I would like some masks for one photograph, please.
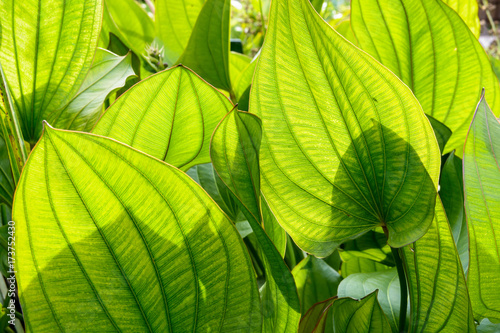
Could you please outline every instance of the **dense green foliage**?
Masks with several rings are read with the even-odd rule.
[[[223,332],[308,333],[359,332],[500,332],[500,122],[500,84],[488,56],[479,42],[478,6],[475,0],[336,0],[25,0],[0,2],[0,91],[2,96],[0,146],[0,332]]]

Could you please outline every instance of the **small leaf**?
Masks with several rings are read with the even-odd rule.
[[[382,333],[391,331],[390,325],[378,302],[377,297],[378,292],[374,290],[374,292],[359,300],[360,301],[350,298],[339,298],[333,303],[331,311],[333,312],[334,324],[334,329],[336,333],[358,332],[375,333]]]
[[[387,238],[381,229],[370,231],[363,235],[351,241],[349,241],[341,245],[339,252],[342,260],[346,262],[356,257],[359,258],[363,258],[371,260],[390,266],[395,266],[395,264],[391,249],[387,244]]]
[[[22,305],[28,330],[33,332],[62,331],[119,331],[128,332],[237,331],[243,327],[250,332],[260,332],[259,294],[248,254],[234,226],[199,186],[180,170],[113,140],[94,135],[46,128],[42,139],[33,151],[23,172],[14,206],[14,218],[16,222],[16,255],[19,262],[16,266]]]
[[[342,277],[332,268],[322,260],[312,256],[308,256],[293,268],[292,274],[294,277],[301,304],[301,313],[303,314],[315,304],[337,295],[337,288],[342,279]]]
[[[95,124],[102,112],[103,103],[109,94],[124,86],[128,78],[135,75],[132,66],[132,56],[130,53],[122,57],[114,54],[106,50],[98,48],[94,62],[86,78],[78,92],[68,104],[62,108],[47,116],[48,121],[58,128],[75,130],[90,131]]]
[[[218,123],[233,106],[231,102],[221,93],[209,85],[190,70],[182,66],[178,66],[149,77],[136,85],[126,92],[107,110],[94,128],[93,133],[113,138],[184,170],[187,170],[194,165],[210,162],[209,151],[209,144],[212,133]]]
[[[263,138],[260,155],[263,193],[278,221],[302,250],[320,257],[326,257],[341,243],[354,238],[377,226],[386,225],[389,231],[389,244],[399,248],[418,239],[426,232],[432,220],[440,166],[439,149],[431,127],[418,102],[409,89],[389,71],[343,38],[322,19],[307,0],[285,0],[272,2],[269,26],[265,43],[260,55],[252,87],[250,111],[260,116],[263,122]]]
[[[140,7],[136,1],[132,0],[104,0],[104,10],[103,27],[101,31],[101,46],[106,47],[109,43],[109,34],[110,32],[117,36],[127,47],[140,57],[145,53],[145,47],[153,42],[155,35],[154,25],[153,21],[144,10]]]
[[[490,109],[483,95],[477,107],[476,113],[470,127],[465,146],[463,163],[465,206],[469,234],[470,254],[468,277],[467,281],[475,319],[479,321],[484,318],[500,320],[500,292],[496,277],[500,276],[500,244],[498,238],[500,234],[500,193],[498,189],[500,182],[500,124]]]
[[[230,45],[229,41],[230,29],[230,0],[207,0],[200,12],[188,43],[181,57],[177,62],[185,65],[197,73],[208,82],[216,87],[227,91],[231,91],[231,86],[229,74],[229,57]]]
[[[452,134],[451,130],[445,125],[431,116],[427,115],[435,134],[440,150],[443,153],[445,146]]]
[[[16,186],[13,179],[9,157],[8,152],[5,141],[0,134],[0,203],[5,203],[8,207],[12,207],[12,202],[14,193]]]
[[[318,303],[311,307],[303,317],[300,322],[299,330],[298,333],[321,333],[328,332],[333,329],[330,309],[333,303],[338,297],[334,297]]]
[[[338,288],[338,297],[350,297],[359,299],[364,297],[378,289],[378,294],[377,298],[382,309],[386,315],[391,326],[393,332],[399,332],[398,328],[400,312],[400,297],[401,299],[400,285],[396,268],[390,269],[379,272],[363,273],[353,274],[342,280]]]
[[[404,260],[409,288],[411,313],[409,332],[475,332],[475,326],[464,275],[448,222],[441,201],[437,200],[436,204],[435,217],[429,230],[422,238],[413,244],[403,248]]]
[[[25,140],[32,144],[36,143],[42,131],[42,121],[48,115],[67,104],[79,90],[91,66],[98,40],[102,17],[102,0],[69,0],[65,1],[55,0],[27,0],[23,1],[7,0],[2,2],[0,10],[2,42],[0,48],[0,58],[20,120]]]
[[[500,88],[484,49],[458,14],[441,0],[369,0],[365,1],[356,0],[352,1],[351,25],[361,48],[386,66],[411,88],[426,113],[444,124],[453,132],[443,152],[447,153],[455,149],[460,156],[468,127],[472,119],[475,106],[484,86],[489,93],[495,114],[500,115]],[[466,0],[471,3],[476,0]]]
[[[347,261],[342,262],[341,269],[341,274],[343,278],[345,278],[353,274],[358,273],[381,272],[391,269],[392,267],[380,263],[369,259],[358,257],[354,257]]]

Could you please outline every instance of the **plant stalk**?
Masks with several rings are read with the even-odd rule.
[[[22,170],[27,160],[28,154],[20,126],[20,124],[14,105],[1,64],[0,65],[0,72],[1,76],[0,87],[0,91],[3,102],[0,107],[1,111],[0,113],[1,119],[0,124],[2,133],[8,152],[12,173],[15,184],[17,184]]]
[[[400,254],[402,249],[391,248],[394,257],[397,269],[400,285],[400,291],[401,296],[400,303],[399,326],[399,332],[406,332],[405,327],[406,322],[407,302],[408,297],[407,292],[407,287],[405,274],[402,260]]]

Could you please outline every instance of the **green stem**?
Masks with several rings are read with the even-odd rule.
[[[390,247],[393,254],[397,269],[400,284],[401,298],[400,303],[399,326],[399,332],[405,332],[406,317],[407,307],[407,298],[408,300],[406,280],[403,264],[400,253],[402,250]]]
[[[0,72],[1,76],[0,87],[1,96],[3,100],[0,113],[1,119],[0,124],[3,138],[4,138],[8,152],[10,163],[15,184],[17,184],[22,170],[28,156],[28,152],[26,148],[16,111],[12,99],[3,70],[0,63]]]

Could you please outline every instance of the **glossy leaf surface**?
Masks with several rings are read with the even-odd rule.
[[[164,332],[238,330],[260,331],[259,297],[248,254],[235,228],[223,213],[198,185],[180,170],[113,140],[94,135],[47,128],[42,139],[33,152],[23,173],[15,200],[13,213],[18,237],[17,258],[24,264],[16,266],[25,318],[30,331],[106,331],[113,330],[134,332],[153,331]]]
[[[440,0],[370,0],[366,1],[354,0],[352,4],[351,25],[361,48],[385,65],[412,89],[426,113],[447,126],[453,133],[443,153],[456,149],[461,151],[474,109],[483,87],[488,91],[495,114],[500,115],[500,94],[499,85],[486,54],[481,45],[457,13]]]
[[[389,71],[343,38],[321,19],[307,0],[273,1],[266,41],[261,53],[254,78],[249,110],[263,118],[263,140],[261,150],[262,191],[279,222],[301,248],[307,252],[320,256],[328,256],[338,244],[377,226],[386,225],[389,231],[389,244],[396,247],[403,246],[420,238],[426,231],[432,221],[439,169],[439,150],[431,127],[418,102],[407,87]]]
[[[500,243],[498,237],[500,233],[500,193],[498,185],[500,181],[500,124],[491,111],[483,96],[478,105],[477,110],[470,128],[465,146],[463,165],[464,179],[465,206],[469,233],[470,257],[468,275],[468,286],[475,318],[479,320],[486,318],[500,320],[500,290],[497,286],[497,279],[500,274]]]
[[[218,123],[232,108],[232,103],[221,93],[208,84],[190,70],[182,66],[177,66],[168,70],[161,72],[142,81],[123,94],[105,113],[94,128],[94,133],[113,138],[182,169],[186,170],[195,165],[209,162],[209,144],[212,133]]]
[[[24,139],[34,145],[41,134],[43,120],[54,111],[62,107],[76,94],[84,80],[92,63],[98,40],[102,17],[102,0],[70,0],[66,1],[52,0],[41,1],[33,0],[20,1],[5,0],[0,7],[1,31],[0,60],[8,82],[15,106],[20,118]]]

